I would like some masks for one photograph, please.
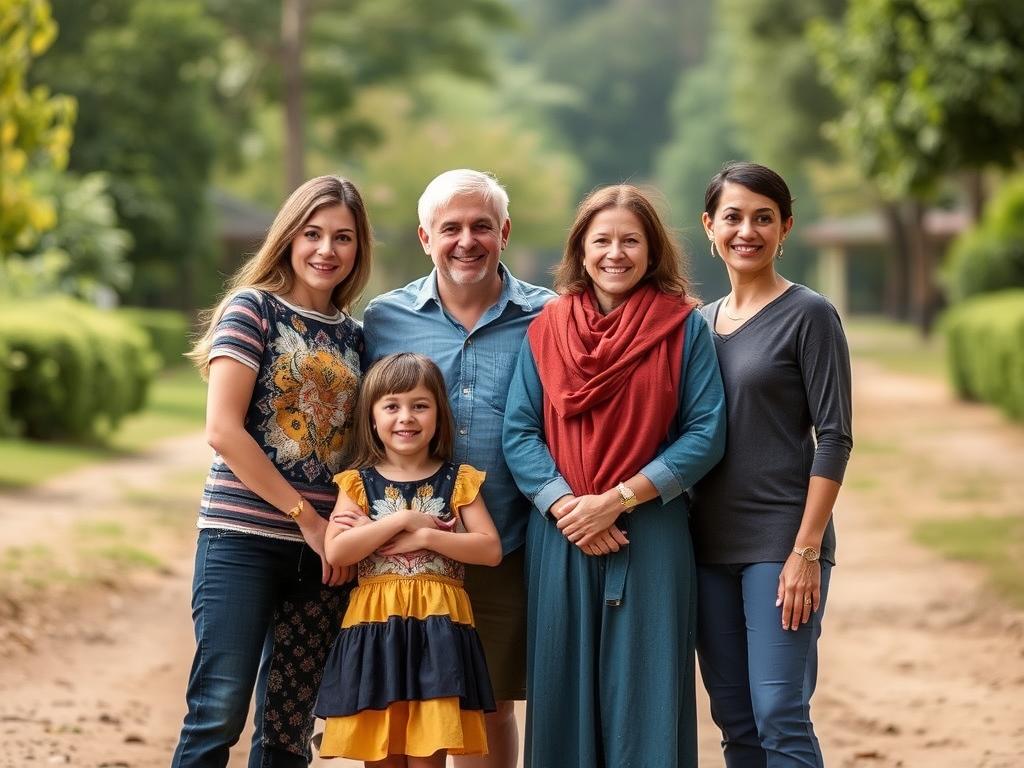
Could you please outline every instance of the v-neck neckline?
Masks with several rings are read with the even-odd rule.
[[[746,328],[750,326],[768,310],[796,289],[798,285],[797,283],[791,283],[783,292],[766,304],[753,315],[732,331],[726,334],[720,333],[717,329],[717,321],[719,312],[722,310],[726,297],[724,297],[717,302],[712,320],[712,330],[715,336],[723,341],[727,341],[735,337]]]

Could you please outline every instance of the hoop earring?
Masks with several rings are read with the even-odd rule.
[[[782,260],[784,251],[783,245],[780,241],[775,258],[777,260]]]

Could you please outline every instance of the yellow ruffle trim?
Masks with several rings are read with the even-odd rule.
[[[342,628],[370,622],[384,622],[394,615],[406,618],[425,619],[431,616],[447,616],[455,623],[473,625],[474,619],[470,601],[460,582],[440,576],[422,575],[413,577],[393,576],[381,576],[364,579],[351,593]]]
[[[486,477],[485,473],[467,464],[459,465],[457,476],[454,483],[451,505],[457,513],[460,508],[469,504],[476,498]]]
[[[487,742],[483,711],[460,711],[458,696],[420,701],[405,701],[391,703],[386,710],[365,710],[354,715],[327,719],[320,751],[321,757],[342,757],[366,761],[382,760],[389,754],[401,754],[426,758],[442,748],[455,755],[487,754]]]
[[[364,486],[360,476],[358,470],[347,470],[337,474],[333,478],[334,483],[338,485],[341,491],[347,494],[363,511],[368,513],[368,504]]]

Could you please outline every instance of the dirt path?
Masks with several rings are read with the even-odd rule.
[[[830,766],[1009,768],[1024,765],[1024,614],[991,596],[975,568],[946,562],[910,542],[909,528],[917,519],[1024,513],[1024,428],[1008,426],[990,409],[953,403],[943,385],[888,374],[871,365],[856,366],[857,447],[837,513],[840,547],[821,650],[821,675],[813,713]],[[73,578],[32,579],[0,594],[0,766],[69,765],[97,768],[167,766],[183,710],[183,687],[193,647],[188,601],[194,531],[191,523],[209,452],[197,436],[169,441],[147,456],[75,472],[34,491],[0,496],[0,524],[4,549],[16,546],[26,551],[42,542],[53,560],[88,563],[88,536],[128,537],[159,558],[130,572],[102,571],[83,586]],[[702,766],[722,765],[716,735],[703,702],[700,742]],[[244,766],[244,749],[239,749],[231,765]],[[110,521],[132,520],[119,534]]]

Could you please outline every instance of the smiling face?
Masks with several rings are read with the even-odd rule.
[[[473,195],[455,197],[443,208],[438,210],[428,232],[421,226],[418,231],[419,237],[425,251],[431,258],[438,271],[438,278],[450,286],[467,286],[478,285],[497,278],[500,253],[507,243],[511,220],[500,221],[498,214],[484,197]]]
[[[738,183],[726,182],[723,186],[718,205],[713,217],[705,213],[703,219],[705,230],[731,273],[753,276],[774,270],[774,262],[779,246],[788,234],[792,226],[792,216],[783,221],[777,204],[770,198],[757,193]]]
[[[327,313],[332,311],[331,298],[333,290],[350,275],[356,263],[358,248],[355,217],[347,206],[340,204],[322,207],[314,212],[291,241],[291,255],[290,262],[294,276],[294,283],[288,295],[294,302],[304,307]]]
[[[649,262],[649,245],[643,224],[637,215],[627,208],[613,207],[601,211],[594,216],[584,235],[583,242],[583,254],[584,268],[589,277],[599,305],[603,313],[608,313],[623,303],[647,273]]]
[[[432,392],[421,382],[410,391],[385,395],[373,403],[372,414],[374,429],[388,453],[408,457],[422,454],[424,459],[430,455],[429,446],[436,430],[438,409]]]

